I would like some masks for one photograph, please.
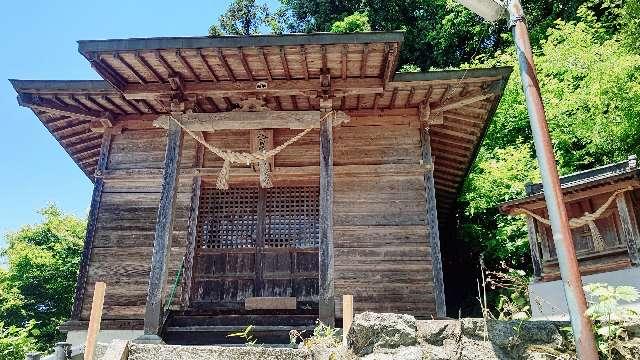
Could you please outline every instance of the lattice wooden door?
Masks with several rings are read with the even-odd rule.
[[[191,306],[198,308],[243,308],[244,298],[256,296],[295,296],[301,304],[313,306],[317,302],[318,290],[318,253],[319,231],[318,227],[319,187],[280,187],[265,189],[255,187],[235,188],[224,191],[206,187],[202,188],[197,226],[197,248],[194,261]]]

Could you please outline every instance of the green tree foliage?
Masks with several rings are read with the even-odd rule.
[[[260,4],[255,0],[233,0],[225,12],[219,17],[218,24],[212,25],[209,29],[209,36],[234,35],[252,35],[259,34],[263,27],[268,27],[272,32],[277,33],[283,32],[282,23],[283,12],[281,10],[275,14],[271,14],[268,5],[265,3]]]
[[[401,56],[401,64],[415,64],[423,69],[455,67],[472,60],[474,56],[483,54],[491,56],[498,50],[505,49],[512,45],[508,32],[506,20],[494,25],[485,23],[454,0],[392,0],[386,1],[362,0],[329,1],[325,0],[282,0],[283,7],[290,13],[286,27],[289,31],[296,32],[329,31],[335,22],[340,21],[356,13],[367,13],[372,30],[406,30]],[[537,44],[546,37],[546,32],[554,23],[556,19],[574,20],[579,6],[586,3],[598,12],[606,12],[598,0],[573,0],[565,1],[531,0],[524,3],[533,43]],[[610,6],[618,6],[616,2]]]
[[[552,139],[560,170],[564,174],[622,160],[631,154],[640,154],[640,57],[625,46],[626,38],[611,19],[605,28],[588,6],[578,10],[579,21],[557,21],[537,49],[536,63]],[[486,253],[488,268],[500,261],[505,261],[510,265],[529,270],[525,220],[499,215],[494,205],[523,195],[524,184],[538,179],[524,98],[518,73],[514,71],[505,92],[461,196],[461,213],[462,235],[477,251]],[[514,50],[499,53],[489,60],[482,61],[480,65],[510,65],[517,67]]]
[[[536,162],[531,155],[531,147],[527,144],[515,144],[502,149],[498,148],[490,151],[482,149],[479,154],[474,167],[465,184],[461,200],[464,204],[463,219],[461,226],[461,233],[464,240],[470,245],[474,252],[484,253],[485,262],[490,269],[495,268],[499,262],[505,262],[512,266],[521,267],[528,262],[528,251],[527,228],[521,219],[509,217],[499,214],[496,204],[524,195],[524,183],[537,181],[540,177]]]
[[[84,220],[70,215],[66,215],[52,205],[40,211],[44,221],[35,225],[28,225],[13,233],[7,234],[7,246],[1,253],[7,262],[7,268],[0,271],[0,320],[3,324],[0,328],[3,340],[15,337],[27,337],[32,338],[38,350],[45,351],[62,338],[56,328],[70,315],[86,225]]]
[[[354,32],[360,32],[371,31],[371,26],[369,20],[368,14],[365,12],[356,12],[346,17],[342,20],[337,21],[333,23],[330,29],[331,32],[339,33]]]
[[[20,360],[25,359],[25,355],[36,348],[35,338],[41,333],[36,328],[36,324],[33,320],[22,326],[7,326],[0,320],[0,358],[8,360]]]

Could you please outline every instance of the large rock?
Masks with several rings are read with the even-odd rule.
[[[442,346],[446,340],[458,341],[461,335],[461,322],[457,320],[418,320],[416,324],[418,341],[422,344],[428,344],[438,346]]]
[[[403,346],[412,346],[417,344],[417,338],[416,319],[412,316],[387,313],[379,313],[365,312],[356,315],[347,337],[347,343],[349,348],[356,354],[362,356],[379,349],[391,349]]]
[[[513,320],[509,321],[487,320],[488,337],[489,341],[495,345],[508,349],[512,349],[522,344],[544,344],[554,348],[558,348],[562,346],[564,341],[556,325],[548,321],[523,321]]]
[[[363,360],[396,360],[400,359],[405,360],[418,360],[429,359],[425,355],[423,349],[419,346],[405,346],[392,349],[385,348],[383,349],[379,349],[374,352],[364,356],[359,359]]]

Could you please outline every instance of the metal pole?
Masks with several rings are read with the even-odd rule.
[[[594,336],[590,319],[586,316],[587,305],[584,293],[577,259],[562,194],[560,182],[553,151],[534,65],[527,27],[524,18],[524,14],[519,0],[510,0],[508,6],[512,31],[517,53],[524,92],[538,161],[542,177],[543,188],[554,240],[558,260],[576,346],[578,358],[586,360],[598,359]]]

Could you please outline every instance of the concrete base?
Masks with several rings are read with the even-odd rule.
[[[162,340],[162,338],[157,335],[144,334],[131,341],[133,342],[131,343],[142,344],[152,344],[157,345],[159,344],[162,345],[166,343]]]
[[[533,320],[569,320],[568,311],[563,286],[561,280],[546,282],[535,282],[529,285],[529,291]],[[590,275],[582,276],[583,285],[594,283],[605,283],[612,286],[633,286],[640,291],[640,268],[635,267],[627,269]],[[640,302],[625,304],[624,306],[640,312]]]
[[[101,330],[98,335],[97,340],[100,343],[110,343],[114,340],[132,340],[138,338],[144,334],[143,330]],[[86,340],[87,332],[86,330],[72,330],[67,332],[67,342],[72,344],[73,347],[78,346],[85,345]]]

